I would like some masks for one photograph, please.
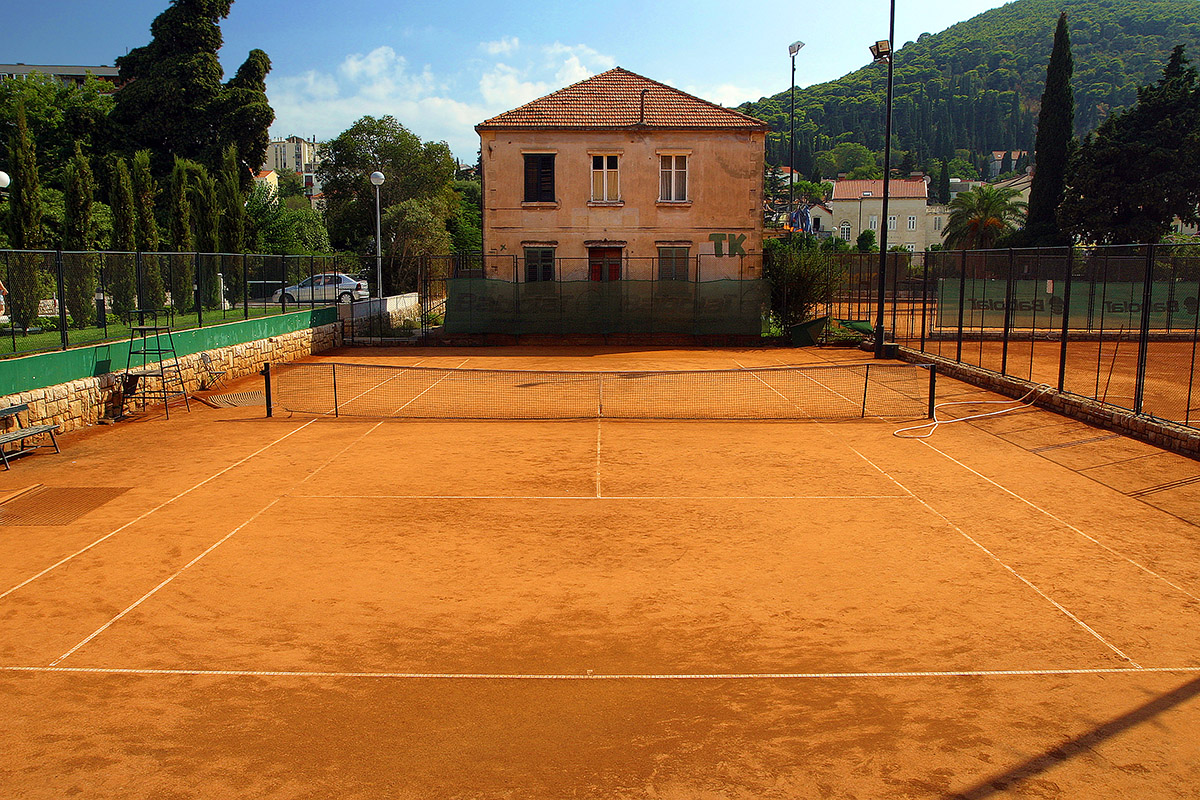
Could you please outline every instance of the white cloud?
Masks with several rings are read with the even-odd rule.
[[[499,40],[495,41],[481,43],[480,48],[486,53],[492,56],[513,54],[519,47],[519,39],[516,37],[504,37]]]
[[[481,43],[480,48],[492,55],[516,55],[519,49],[523,58],[487,63],[470,62],[456,75],[436,75],[428,65],[415,70],[404,56],[387,46],[348,55],[331,71],[312,70],[296,75],[268,76],[268,95],[276,114],[272,136],[300,135],[331,139],[365,115],[379,117],[390,114],[424,140],[447,141],[458,157],[473,161],[479,140],[473,125],[614,66],[613,59],[587,46],[556,43],[539,48],[521,48],[516,37],[505,37],[498,41]]]
[[[517,69],[499,62],[489,71],[480,76],[479,86],[480,92],[486,105],[501,111],[511,109],[547,94],[553,89],[544,82],[524,80]]]

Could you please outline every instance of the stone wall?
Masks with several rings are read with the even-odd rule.
[[[1038,396],[1035,405],[1100,428],[1111,430],[1185,456],[1200,459],[1200,429],[1133,413],[1083,396],[1059,392],[1053,389]],[[897,356],[906,361],[917,363],[935,363],[938,373],[1013,398],[1023,397],[1038,385],[1033,383],[927,353],[900,347]]]
[[[377,299],[349,304],[341,304],[337,306],[339,317],[343,322],[345,336],[356,337],[387,336],[391,337],[400,335],[408,322],[408,335],[412,335],[420,331],[420,306],[418,293],[414,293],[384,297],[382,303]]]
[[[58,424],[62,433],[96,424],[100,419],[117,417],[121,410],[122,373],[118,372],[0,397],[0,408],[27,402],[29,409],[26,424]],[[288,362],[341,345],[341,322],[230,346],[208,350],[215,370],[226,370],[226,381],[260,372],[263,364]],[[206,372],[201,360],[201,352],[178,358],[185,389],[189,394],[199,390],[205,385]]]

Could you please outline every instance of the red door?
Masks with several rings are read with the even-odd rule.
[[[590,281],[619,281],[621,277],[622,248],[589,248],[589,267]]]

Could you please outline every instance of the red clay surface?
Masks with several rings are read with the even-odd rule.
[[[213,409],[194,402],[193,409],[62,437],[63,451],[22,458],[0,476],[0,495],[32,485],[127,489],[67,525],[20,526],[0,524],[0,797],[540,798],[1192,798],[1200,781],[1200,464],[1033,409],[944,428],[923,442],[891,436],[905,422],[421,421],[264,417],[262,408]],[[325,360],[444,366],[612,370],[723,368],[814,360],[861,360],[863,353],[835,350],[470,349],[342,350]],[[996,398],[943,379],[939,400]],[[249,378],[230,391],[259,389]]]

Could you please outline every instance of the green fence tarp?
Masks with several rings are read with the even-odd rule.
[[[1072,282],[1068,328],[1074,330],[1135,330],[1141,325],[1144,283],[1139,282],[1098,282],[1076,277]],[[1012,283],[1011,326],[1017,329],[1060,329],[1065,308],[1065,280],[1017,280]],[[1200,287],[1197,282],[1155,281],[1152,285],[1149,321],[1151,330],[1162,331],[1192,329],[1196,322]],[[1007,281],[969,278],[962,285],[962,308],[963,326],[969,328],[1002,329],[1005,325]],[[960,280],[950,278],[938,280],[936,325],[941,328],[957,328],[960,303]]]
[[[722,280],[696,283],[684,281],[540,282],[511,282],[479,278],[454,278],[447,281],[445,328],[446,333],[551,334],[606,334],[631,333],[718,334],[759,335],[769,296],[767,284],[761,280]]]

